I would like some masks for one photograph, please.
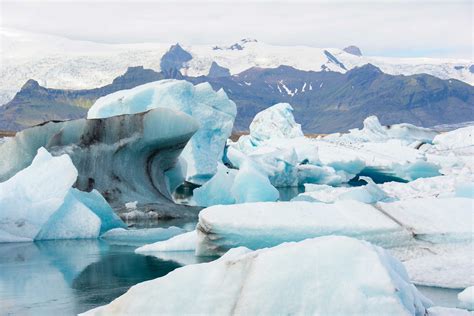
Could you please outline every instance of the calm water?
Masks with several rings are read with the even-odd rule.
[[[132,246],[117,244],[101,240],[67,240],[63,241],[47,241],[31,243],[0,244],[0,315],[70,315],[80,313],[95,307],[106,304],[127,291],[129,287],[137,283],[163,276],[182,265],[176,261],[166,260],[161,260],[151,256],[136,255],[134,251],[136,245]],[[420,287],[420,290],[437,304],[450,307],[454,307],[457,303],[456,296],[459,291],[427,287]]]

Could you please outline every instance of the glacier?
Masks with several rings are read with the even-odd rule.
[[[9,158],[0,160],[0,181],[5,181],[30,164],[38,148],[45,147],[54,157],[65,153],[69,155],[79,174],[73,186],[82,191],[97,190],[114,209],[121,209],[127,202],[137,201],[139,207],[154,210],[159,217],[174,216],[196,216],[198,208],[174,204],[169,189],[182,180],[181,164],[178,158],[185,145],[198,128],[198,122],[187,114],[170,109],[160,108],[132,115],[124,115],[101,119],[85,119],[62,122],[51,122],[27,129],[8,139],[0,145],[0,156]]]
[[[196,119],[200,126],[184,149],[181,157],[186,161],[187,167],[186,180],[193,183],[202,184],[215,174],[217,170],[217,162],[222,159],[225,142],[231,133],[236,113],[236,104],[230,100],[222,89],[215,93],[209,83],[203,83],[195,86],[189,82],[171,79],[152,82],[127,90],[122,90],[99,98],[89,110],[87,115],[88,119],[103,118],[125,114],[134,114],[157,108],[167,108],[184,112]]]
[[[0,183],[0,242],[31,241],[35,240],[95,238],[107,230],[125,226],[103,198],[97,191],[89,192],[80,192],[72,187],[78,177],[78,172],[69,156],[65,155],[54,157],[45,149],[40,147],[30,166],[20,171],[8,180]]]
[[[341,315],[356,314],[425,315],[432,303],[421,294],[410,282],[403,266],[383,249],[362,241],[346,237],[329,236],[305,240],[297,243],[287,243],[271,248],[253,251],[243,247],[232,249],[219,259],[209,263],[195,264],[177,269],[166,276],[134,286],[128,292],[107,305],[90,310],[82,315],[106,315],[111,313],[126,314],[204,314],[208,315],[307,314]]]

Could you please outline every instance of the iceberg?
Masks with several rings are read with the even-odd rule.
[[[13,177],[4,182],[0,183],[0,230],[12,235],[23,238],[34,239],[38,234],[43,226],[54,213],[61,207],[77,177],[77,172],[71,160],[66,154],[58,157],[52,157],[44,148],[40,148],[37,154],[29,167],[22,170]]]
[[[96,238],[103,232],[110,229],[125,226],[97,190],[89,193],[73,189],[72,186],[76,181],[78,173],[72,161],[68,155],[53,157],[45,148],[39,148],[37,153],[30,166],[22,170],[5,182],[0,183],[0,242],[6,242],[39,240],[52,239],[67,239]]]
[[[243,247],[232,249],[219,259],[209,263],[195,264],[177,269],[163,277],[133,286],[129,291],[109,304],[89,311],[82,315],[105,315],[116,314],[139,315],[153,314],[158,315],[185,315],[189,314],[208,315],[382,315],[426,315],[431,303],[410,282],[403,265],[381,248],[362,241],[345,237],[329,236],[301,241],[297,243],[287,243],[271,248],[253,251]]]
[[[101,227],[101,221],[99,217],[70,193],[68,194],[60,208],[54,213],[51,216],[46,223],[44,223],[35,239],[38,240],[69,239],[81,239],[96,238],[99,236]]]
[[[133,229],[115,228],[108,231],[101,236],[101,238],[114,242],[124,243],[128,244],[129,243],[133,244],[142,243],[140,244],[166,240],[175,236],[187,232],[183,229],[178,227],[172,226],[171,227],[165,228],[157,227],[159,228]]]
[[[472,263],[474,260],[474,245],[471,241],[467,242],[447,243],[436,243],[420,241],[417,240],[408,247],[391,248],[389,252],[403,263],[408,272],[413,283],[425,286],[430,286],[455,289],[464,288],[474,284],[474,275],[472,272]]]
[[[135,253],[140,254],[147,254],[159,252],[168,252],[195,251],[197,242],[197,234],[196,229],[192,231],[177,235],[169,239],[157,242],[152,244],[148,244],[140,247],[135,250]]]
[[[138,200],[138,206],[156,210],[161,217],[196,216],[198,210],[189,206],[177,205],[173,202],[169,189],[179,181],[179,172],[170,172],[179,164],[178,157],[188,141],[198,128],[196,120],[184,113],[169,109],[160,108],[133,115],[125,115],[102,119],[85,119],[63,122],[51,122],[24,130],[0,145],[0,156],[9,158],[0,160],[0,181],[5,181],[30,164],[39,147],[44,147],[54,156],[68,154],[78,174],[73,187],[83,191],[97,190],[114,209],[124,208],[125,203]]]
[[[198,241],[196,253],[202,256],[219,255],[234,247],[242,246],[252,249],[257,249],[274,246],[284,242],[295,241],[316,237],[336,234],[363,239],[385,247],[390,247],[403,245],[411,240],[411,234],[372,205],[350,200],[336,202],[332,204],[305,202],[273,202],[247,203],[238,205],[212,206],[201,211],[196,229],[198,233]]]
[[[379,202],[377,205],[381,210],[413,233],[417,239],[428,241],[435,243],[448,242],[468,242],[473,240],[474,236],[474,215],[473,200],[468,198],[455,198],[428,198],[404,200],[389,203]]]
[[[240,168],[239,171],[235,177],[231,190],[232,194],[235,198],[236,203],[262,202],[271,201],[276,201],[279,197],[279,192],[271,183],[267,176],[258,170],[254,164],[247,159]]]
[[[332,203],[338,200],[355,200],[364,203],[368,203],[370,204],[389,199],[388,195],[376,184],[369,177],[360,177],[361,180],[365,181],[368,185],[356,187],[333,187],[326,185],[305,184],[305,192],[300,194],[291,201],[306,201],[315,202]]]
[[[200,187],[193,190],[193,199],[197,205],[205,207],[220,204],[222,205],[233,204],[235,203],[235,198],[232,193],[232,189],[237,171],[237,170],[230,169],[222,164],[218,164],[218,168],[216,173],[210,180]]]
[[[474,286],[470,286],[462,291],[462,292],[458,294],[458,298],[460,302],[459,307],[464,308],[470,310],[474,310]]]
[[[282,138],[286,139],[300,137],[304,136],[300,124],[296,124],[293,114],[293,109],[289,103],[278,103],[256,114],[249,127],[250,135],[250,142],[253,144],[258,144],[272,138]]]
[[[205,207],[215,205],[226,205],[240,203],[270,201],[276,201],[279,197],[279,191],[273,186],[265,173],[261,171],[257,164],[251,158],[246,158],[239,170],[230,169],[221,164],[216,174],[206,183],[193,191],[193,200],[197,205]]]
[[[432,143],[434,138],[437,136],[438,132],[427,128],[418,127],[410,124],[403,123],[386,126],[383,127],[376,116],[368,116],[363,122],[363,129],[351,129],[348,134],[337,135],[333,135],[330,137],[338,137],[344,139],[345,141],[358,142],[384,142],[390,139],[397,139],[402,140],[407,144],[415,142]]]
[[[222,89],[217,92],[214,91],[209,83],[204,83],[194,86],[187,81],[173,80],[162,80],[142,85],[128,90],[121,90],[98,99],[88,111],[88,119],[105,118],[125,114],[134,114],[157,108],[166,108],[184,112],[191,116],[199,123],[200,127],[183,150],[182,157],[186,160],[187,166],[186,180],[196,184],[202,184],[211,178],[217,171],[217,162],[222,160],[224,146],[231,133],[236,113],[236,104],[230,100]],[[154,126],[160,126],[158,121]]]

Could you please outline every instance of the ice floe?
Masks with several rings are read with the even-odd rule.
[[[287,243],[271,248],[253,251],[243,247],[232,249],[219,259],[209,263],[189,265],[174,271],[163,277],[136,285],[123,295],[107,305],[88,311],[83,315],[127,314],[131,315],[158,314],[181,315],[185,314],[220,315],[248,315],[305,314],[340,315],[356,314],[373,315],[425,315],[431,304],[410,282],[403,266],[383,249],[362,241],[345,237],[331,236],[305,240],[297,243]]]

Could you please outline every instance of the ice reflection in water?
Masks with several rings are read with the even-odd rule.
[[[154,257],[137,255],[133,252],[136,246],[116,245],[100,240],[65,240],[63,241],[47,241],[31,243],[0,244],[0,314],[11,314],[32,315],[55,314],[66,315],[80,313],[97,306],[105,304],[127,291],[129,287],[137,283],[163,276],[181,266],[178,262],[161,260]]]

